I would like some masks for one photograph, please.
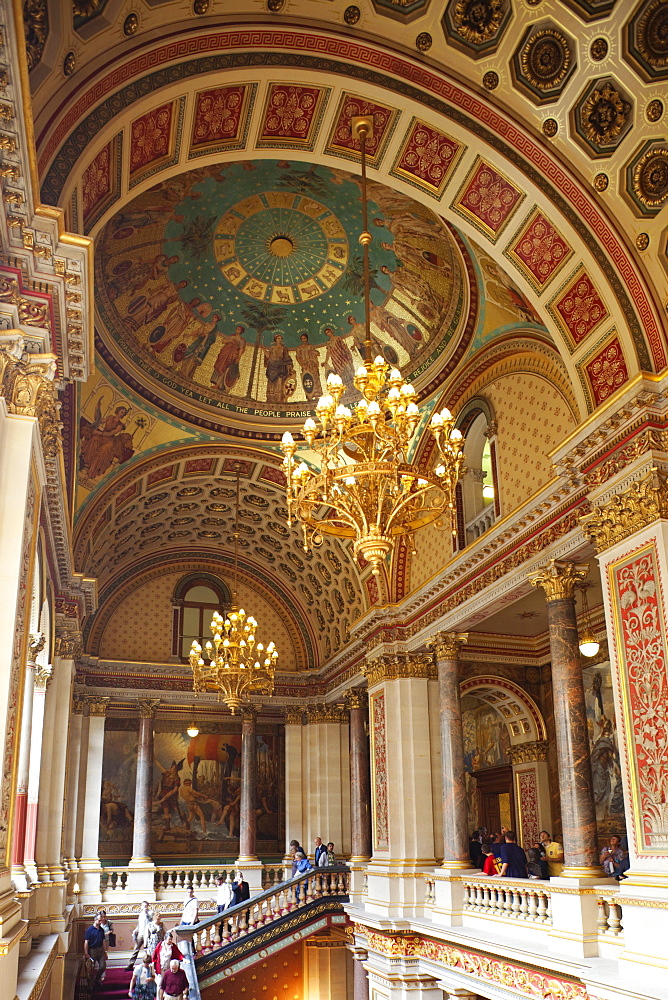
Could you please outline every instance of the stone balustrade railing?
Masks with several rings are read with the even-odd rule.
[[[218,876],[225,878],[229,875],[233,877],[236,869],[233,865],[205,866],[184,865],[186,866],[157,866],[154,875],[154,888],[157,900],[180,898],[191,883],[196,892],[215,892],[215,881]],[[104,867],[100,874],[100,887],[104,901],[110,901],[115,896],[123,893],[127,890],[128,872],[127,867]],[[264,865],[262,872],[262,888],[266,889],[281,883],[284,877],[284,869],[282,863]]]
[[[347,897],[349,893],[349,870],[344,867],[314,869],[287,881],[273,886],[260,894],[225,911],[208,918],[193,927],[178,927],[179,940],[189,940],[192,945],[192,953],[196,959],[229,944],[259,928],[271,923],[294,911],[298,910],[323,897]]]
[[[524,879],[495,878],[491,876],[482,876],[478,878],[462,878],[464,889],[464,901],[463,908],[465,912],[494,919],[511,920],[540,925],[551,924],[551,904],[549,883],[545,881]]]
[[[622,908],[615,896],[614,892],[602,893],[597,897],[598,910],[597,925],[598,935],[605,939],[618,938],[623,934],[622,917]]]

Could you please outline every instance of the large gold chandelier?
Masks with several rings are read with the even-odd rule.
[[[227,704],[233,715],[252,694],[270,695],[273,691],[276,663],[278,655],[274,642],[270,641],[266,648],[256,640],[257,620],[237,606],[240,475],[237,467],[236,494],[234,585],[231,609],[227,617],[214,611],[210,627],[214,641],[207,641],[204,648],[206,659],[202,655],[202,647],[196,639],[192,644],[189,660],[193,673],[193,685],[195,692],[214,692]]]
[[[326,535],[354,538],[354,552],[366,558],[377,576],[385,557],[391,552],[398,537],[407,536],[445,515],[452,525],[455,490],[463,466],[463,438],[447,408],[433,415],[430,427],[441,461],[432,474],[408,462],[409,447],[420,419],[413,386],[379,356],[373,361],[370,322],[370,295],[369,248],[372,238],[368,230],[366,187],[366,141],[373,136],[373,119],[367,116],[352,119],[352,128],[361,146],[363,231],[359,238],[363,251],[365,302],[365,360],[353,379],[361,397],[352,409],[339,402],[346,388],[339,374],[327,376],[327,393],[316,403],[316,420],[309,416],[303,426],[304,444],[297,443],[287,430],[282,438],[289,524],[296,518],[302,525],[305,551]],[[310,464],[294,457],[298,449],[303,449]]]

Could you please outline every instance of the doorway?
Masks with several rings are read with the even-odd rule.
[[[478,818],[479,826],[486,827],[488,833],[500,833],[502,826],[514,830],[515,822],[515,812],[513,790],[513,778],[512,765],[498,767],[479,770],[473,773],[477,784],[478,808]]]

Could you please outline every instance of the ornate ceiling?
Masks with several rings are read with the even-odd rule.
[[[54,17],[46,0],[24,3],[42,200],[65,209],[69,228],[96,239],[97,371],[66,405],[78,570],[99,577],[102,605],[88,633],[91,650],[98,647],[109,615],[148,574],[194,560],[229,566],[230,514],[220,490],[230,489],[228,461],[244,451],[249,466],[243,505],[248,514],[242,569],[286,615],[297,668],[320,665],[345,642],[346,629],[375,602],[411,594],[408,556],[396,561],[378,591],[337,543],[305,559],[296,533],[286,534],[276,442],[286,424],[302,421],[331,369],[348,377],[360,358],[359,151],[349,129],[351,114],[373,114],[375,134],[370,153],[374,347],[415,382],[425,418],[440,399],[456,411],[477,394],[504,401],[504,380],[525,378],[527,389],[515,387],[522,427],[497,440],[499,460],[536,468],[523,442],[542,419],[536,386],[547,382],[577,424],[640,371],[660,371],[666,364],[668,151],[664,127],[668,4],[663,0],[567,0],[559,4],[538,0],[377,0],[361,6],[337,0],[149,0],[131,8],[117,0],[74,1],[70,17]],[[543,486],[549,473],[544,462],[531,490]],[[426,463],[430,452],[423,441],[417,451]]]

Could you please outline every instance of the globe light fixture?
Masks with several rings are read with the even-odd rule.
[[[455,490],[463,469],[463,437],[447,408],[432,416],[430,430],[437,446],[439,461],[433,473],[408,461],[409,447],[421,418],[414,387],[381,357],[372,358],[370,303],[369,234],[366,189],[366,141],[374,135],[372,117],[352,118],[352,133],[359,139],[361,151],[363,231],[359,238],[363,251],[365,325],[364,360],[352,380],[361,397],[351,409],[340,401],[347,388],[339,374],[331,373],[327,379],[327,392],[317,402],[314,419],[308,416],[302,428],[304,444],[296,442],[288,430],[282,436],[289,526],[296,520],[301,521],[305,551],[328,535],[353,539],[354,552],[369,562],[375,575],[401,535],[412,539],[415,531],[445,516],[452,526]],[[303,460],[295,458],[298,448],[307,450]]]
[[[584,627],[580,635],[579,642],[579,648],[581,653],[586,657],[590,658],[594,656],[599,652],[600,644],[591,623],[591,621],[586,591],[586,586],[581,587],[582,596]]]
[[[256,638],[257,620],[237,605],[240,484],[239,471],[237,466],[236,495],[234,578],[231,612],[225,617],[215,610],[210,626],[213,638],[205,643],[204,650],[197,640],[193,641],[189,658],[193,674],[193,685],[195,692],[215,692],[220,700],[225,702],[233,715],[254,694],[270,695],[273,691],[276,663],[279,655],[272,640],[265,648]]]

